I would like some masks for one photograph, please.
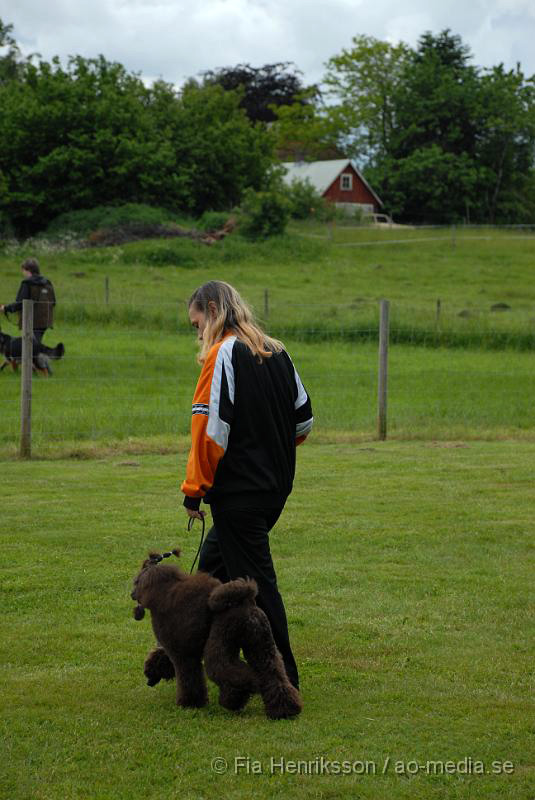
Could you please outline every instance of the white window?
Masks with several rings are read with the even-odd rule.
[[[340,178],[340,187],[342,191],[352,191],[352,178],[353,178],[352,174],[342,174]]]

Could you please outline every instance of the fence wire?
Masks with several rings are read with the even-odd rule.
[[[67,442],[119,440],[165,436],[171,438],[189,434],[191,401],[199,370],[195,357],[197,347],[193,333],[93,325],[62,325],[45,334],[49,346],[56,343],[61,334],[66,350],[64,360],[51,362],[53,374],[49,379],[34,375],[32,390],[32,436],[34,453],[43,445]],[[449,437],[458,435],[535,429],[535,367],[533,351],[477,350],[458,348],[405,347],[396,343],[396,311],[393,307],[388,377],[388,435]],[[377,381],[378,359],[375,327],[352,328],[361,338],[349,342],[339,338],[311,343],[302,335],[284,340],[312,399],[317,432],[324,434],[346,432],[373,438],[377,429]],[[10,453],[20,438],[20,374],[6,369],[0,373],[1,410],[0,421],[0,446]],[[300,334],[315,329],[292,327],[289,331]],[[428,327],[429,337],[436,335],[436,327]],[[369,303],[367,309],[377,314],[376,306]]]

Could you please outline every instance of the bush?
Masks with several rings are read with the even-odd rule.
[[[304,180],[296,179],[292,181],[291,185],[286,187],[286,192],[290,205],[292,218],[299,219],[306,219],[315,214],[319,206],[324,202],[320,195],[312,185],[308,179]]]
[[[109,228],[100,228],[92,232],[85,241],[85,244],[94,247],[102,247],[119,245],[138,240],[160,238],[172,238],[178,235],[182,229],[170,223],[166,225],[144,222],[130,223]]]
[[[199,230],[206,232],[210,232],[222,229],[225,224],[232,216],[231,212],[211,211],[205,211],[202,215],[195,223],[195,227]]]
[[[290,212],[292,218],[302,220],[312,218],[325,222],[333,220],[339,216],[339,211],[334,204],[330,203],[323,198],[312,185],[308,179],[302,180],[298,179],[294,179],[290,186],[284,186],[284,192],[290,204]]]
[[[85,236],[96,230],[108,229],[132,225],[146,224],[155,225],[176,221],[178,216],[165,209],[142,204],[129,203],[117,206],[98,206],[91,209],[85,209],[63,213],[55,218],[48,227],[46,232],[49,236],[59,234],[67,231]]]
[[[152,245],[146,248],[143,253],[143,262],[155,266],[173,266],[188,269],[199,267],[203,264],[202,255],[199,251],[203,246],[190,240],[181,240],[167,244],[157,245]],[[122,254],[120,259],[122,263],[137,263],[138,261],[134,253],[127,252]]]
[[[284,233],[290,214],[290,205],[288,200],[282,192],[276,189],[257,192],[252,189],[247,189],[244,195],[240,210],[239,227],[240,233],[250,239],[261,239]]]

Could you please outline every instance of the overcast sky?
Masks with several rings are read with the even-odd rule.
[[[535,0],[406,0],[402,3],[397,0],[282,0],[45,0],[0,0],[0,19],[14,25],[15,35],[24,53],[39,52],[46,61],[57,55],[64,61],[69,54],[93,57],[102,54],[109,60],[122,62],[130,71],[140,72],[146,81],[160,77],[177,84],[207,69],[246,63],[256,66],[282,61],[292,61],[303,72],[305,83],[319,82],[323,74],[325,60],[350,46],[353,35],[364,34],[395,43],[401,40],[414,46],[422,33],[428,30],[437,33],[446,28],[459,35],[474,53],[473,64],[491,66],[502,62],[510,69],[519,61],[526,77],[535,74]]]

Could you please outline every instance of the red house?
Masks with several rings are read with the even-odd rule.
[[[289,186],[294,180],[309,181],[319,194],[329,201],[350,213],[359,208],[365,213],[378,213],[383,204],[381,200],[350,160],[342,159],[311,162],[288,162],[281,164],[286,170],[283,180]]]

